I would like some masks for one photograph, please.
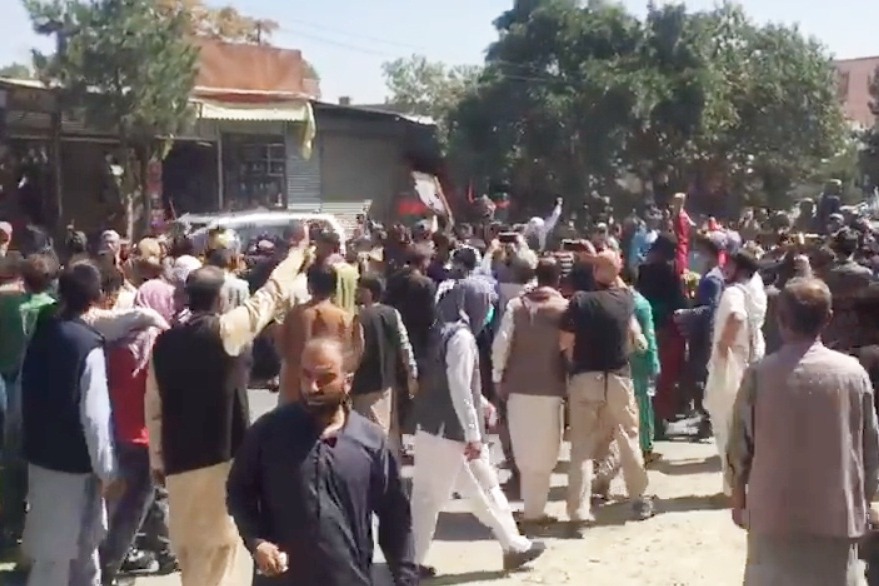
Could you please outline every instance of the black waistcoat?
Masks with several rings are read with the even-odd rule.
[[[249,424],[249,407],[247,393],[252,358],[249,351],[233,358],[224,351],[219,328],[219,316],[212,314],[195,314],[188,321],[176,325],[159,336],[154,347],[153,354],[155,373],[162,404],[162,448],[166,474],[176,474],[216,465],[233,459]]]
[[[352,394],[361,394],[381,391],[392,387],[396,384],[397,367],[401,357],[400,350],[398,314],[392,307],[381,304],[377,304],[372,306],[361,308],[358,318],[363,329],[364,343],[364,352],[352,383]]]
[[[83,393],[81,381],[88,355],[103,344],[102,335],[78,318],[68,319],[49,315],[38,323],[28,347],[22,368],[22,393],[23,448],[25,459],[30,463],[50,470],[78,474],[90,473],[93,469],[85,437],[81,416],[81,400]]]

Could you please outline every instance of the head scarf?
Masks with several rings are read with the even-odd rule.
[[[174,286],[162,279],[151,279],[138,289],[134,299],[134,308],[149,308],[160,314],[170,324],[175,312],[174,300],[175,290]],[[135,361],[134,375],[140,374],[147,367],[154,343],[162,330],[156,327],[150,327],[134,332],[126,338],[124,342]]]
[[[477,276],[471,276],[457,281],[444,292],[440,296],[437,303],[437,319],[439,323],[452,323],[462,321],[469,326],[474,335],[479,333],[491,320],[494,310],[494,305],[497,300],[497,294],[489,281]]]

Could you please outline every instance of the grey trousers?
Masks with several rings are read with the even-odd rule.
[[[861,586],[865,584],[857,553],[857,541],[844,538],[834,538],[807,536],[786,537],[772,536],[749,532],[747,544],[748,550],[744,586]]]

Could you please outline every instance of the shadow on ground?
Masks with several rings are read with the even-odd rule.
[[[501,580],[509,575],[501,571],[475,571],[458,574],[441,575],[431,579],[422,580],[422,584],[433,586],[451,586],[467,584],[475,582],[485,582]]]
[[[661,460],[655,462],[650,465],[650,469],[655,470],[667,475],[684,475],[710,473],[721,473],[721,462],[719,456],[714,456],[706,459],[695,459],[671,461]]]
[[[461,542],[485,540],[492,540],[493,537],[490,530],[480,523],[474,515],[468,511],[457,512],[441,512],[439,518],[435,535],[435,539],[442,541]]]

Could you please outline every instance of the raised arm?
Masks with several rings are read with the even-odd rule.
[[[265,285],[255,292],[253,296],[242,305],[223,314],[220,318],[220,333],[227,355],[237,356],[248,346],[273,318],[279,306],[289,297],[296,278],[302,268],[304,261],[304,250],[295,247],[282,262],[274,269]]]

